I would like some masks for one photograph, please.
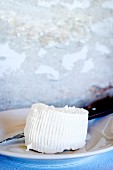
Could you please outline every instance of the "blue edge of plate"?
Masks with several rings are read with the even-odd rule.
[[[93,156],[86,157],[82,158],[69,159],[55,160],[35,160],[23,159],[11,157],[5,156],[1,156],[0,154],[0,170],[112,170],[113,168],[113,151],[109,151],[109,152],[104,153]]]

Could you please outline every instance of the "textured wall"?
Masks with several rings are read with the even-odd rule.
[[[65,104],[81,106],[99,98],[109,95],[113,95],[113,0],[15,0],[0,0],[0,110],[15,108],[26,107],[31,106],[32,103],[37,102],[43,102],[49,104],[53,104],[57,106],[64,106]]]

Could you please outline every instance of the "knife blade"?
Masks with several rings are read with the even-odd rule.
[[[2,143],[5,143],[12,140],[19,139],[24,137],[24,133],[23,132],[21,133],[16,135],[12,137],[10,137],[4,140],[0,141],[0,145]]]

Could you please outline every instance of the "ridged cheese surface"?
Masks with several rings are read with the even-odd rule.
[[[73,150],[84,147],[86,138],[88,122],[88,112],[87,110],[78,108],[65,106],[64,108],[56,108],[52,106],[45,105],[45,104],[38,103],[33,105],[27,118],[25,127],[24,131],[25,139],[25,146],[26,144],[28,150],[31,149],[44,153],[52,153],[63,152],[64,150],[68,150],[72,149]]]

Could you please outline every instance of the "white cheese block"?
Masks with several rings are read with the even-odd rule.
[[[84,147],[87,133],[88,121],[88,111],[84,109],[80,108],[70,107],[66,106],[63,108],[56,108],[53,106],[49,106],[44,104],[38,103],[32,106],[27,118],[25,127],[24,131],[25,139],[25,145],[27,146],[27,150],[31,149],[44,153],[53,153],[62,152],[65,150],[76,150],[76,149]]]

